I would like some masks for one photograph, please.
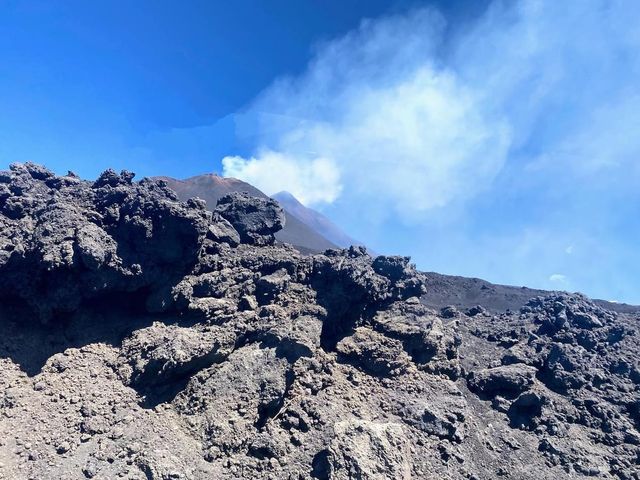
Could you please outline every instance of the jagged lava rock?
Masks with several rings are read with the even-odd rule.
[[[527,389],[533,384],[537,370],[535,368],[522,364],[513,364],[504,366],[481,370],[473,373],[469,380],[469,384],[470,388],[484,395],[493,396],[500,394],[504,396],[508,395],[511,396],[520,394]]]
[[[371,256],[360,246],[305,256],[291,246],[273,242],[284,218],[277,202],[240,195],[227,196],[209,213],[198,198],[182,203],[161,181],[133,181],[132,173],[107,171],[92,183],[73,175],[57,176],[39,165],[14,165],[0,176],[0,455],[0,478],[15,479],[296,479],[569,479],[594,478],[638,480],[640,456],[640,373],[639,318],[629,313],[613,314],[580,295],[553,293],[531,300],[519,311],[496,312],[483,306],[434,310],[424,305],[425,278],[405,256]]]
[[[227,220],[238,232],[242,241],[259,245],[272,245],[275,240],[274,234],[284,227],[285,218],[284,209],[274,200],[254,197],[244,192],[235,192],[224,196],[218,200],[215,212]]]
[[[12,195],[0,202],[0,296],[21,298],[29,304],[43,321],[48,321],[56,314],[75,310],[83,301],[110,293],[126,293],[161,288],[186,274],[198,261],[199,251],[205,238],[211,215],[195,203],[189,205],[178,202],[174,194],[160,183],[144,180],[138,183],[132,183],[133,173],[106,171],[93,183],[82,181],[75,176],[57,177],[43,168],[32,164],[15,164],[2,177],[2,182]]]

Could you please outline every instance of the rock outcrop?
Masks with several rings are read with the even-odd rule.
[[[85,182],[72,175],[57,177],[42,167],[31,164],[17,164],[0,176],[0,183],[5,194],[0,196],[0,297],[25,300],[42,322],[46,322],[56,315],[75,311],[86,301],[111,294],[118,295],[147,290],[150,294],[180,279],[196,265],[210,224],[211,214],[205,211],[203,205],[195,201],[185,204],[178,202],[174,193],[160,183],[146,180],[133,184],[133,173],[106,171],[93,183]]]
[[[640,375],[637,315],[607,311],[581,295],[553,294],[531,300],[519,310],[496,314],[482,307],[432,309],[424,305],[425,278],[405,257],[371,256],[361,246],[306,256],[289,246],[276,244],[273,237],[285,220],[276,202],[233,193],[209,212],[197,198],[183,203],[160,181],[133,181],[132,173],[107,171],[92,183],[71,175],[60,177],[36,165],[24,164],[0,175],[0,478],[11,479],[375,479],[449,478],[454,479],[549,479],[593,477],[627,480],[640,479]]]

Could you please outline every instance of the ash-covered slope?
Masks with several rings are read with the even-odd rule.
[[[419,302],[427,280],[402,257],[370,257],[359,247],[306,257],[288,245],[276,245],[274,235],[283,223],[283,212],[275,201],[235,193],[221,198],[213,213],[196,201],[181,203],[162,183],[146,180],[135,184],[130,173],[105,172],[94,184],[72,176],[60,177],[28,163],[0,175],[0,479],[256,479],[480,479],[639,478],[640,426],[638,316],[608,311],[581,296],[560,294],[532,299],[518,311],[496,315],[480,307],[461,312],[454,308],[432,309]]]
[[[332,242],[338,247],[347,248],[354,245],[358,246],[363,244],[347,235],[344,231],[326,217],[317,211],[305,206],[296,198],[290,193],[286,191],[282,191],[271,196],[280,203],[286,211],[309,227],[323,236]]]
[[[433,308],[439,309],[449,305],[453,305],[464,310],[480,304],[489,311],[495,314],[502,313],[508,310],[516,311],[531,298],[539,296],[547,296],[557,293],[544,290],[490,283],[482,279],[440,274],[435,272],[423,272],[426,284],[427,293],[422,297],[422,302]],[[619,313],[640,314],[640,306],[612,302],[601,300],[593,300],[593,302],[602,307]]]
[[[253,196],[261,198],[269,198],[263,192],[249,184],[238,179],[222,177],[211,174],[205,174],[182,180],[178,180],[168,177],[158,177],[158,179],[166,181],[168,186],[177,193],[179,198],[185,201],[191,198],[197,197],[206,201],[207,207],[211,209],[215,208],[218,200],[225,195],[236,192],[246,192]],[[284,243],[290,243],[304,253],[317,253],[330,248],[337,248],[336,244],[323,235],[321,231],[315,229],[308,225],[292,212],[288,211],[287,207],[283,205],[285,209],[285,218],[284,227],[276,233],[276,239]]]

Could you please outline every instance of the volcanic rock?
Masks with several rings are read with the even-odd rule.
[[[533,384],[537,370],[524,364],[512,364],[488,369],[484,369],[473,373],[468,383],[471,389],[481,394],[489,396],[494,396],[500,394],[504,396],[508,396],[517,395],[529,388]]]
[[[284,212],[277,202],[271,199],[264,199],[253,197],[246,193],[238,193],[234,192],[219,199],[215,211],[229,222],[238,232],[243,242],[259,245],[271,245],[275,240],[274,234],[283,227],[285,219]]]
[[[91,183],[72,175],[58,176],[36,164],[15,165],[0,174],[0,476],[5,479],[369,479],[579,479],[589,477],[625,480],[640,479],[640,317],[629,305],[616,311],[581,295],[539,291],[530,300],[521,292],[494,299],[503,290],[472,278],[457,283],[476,285],[473,295],[460,295],[452,281],[418,272],[406,256],[370,256],[365,248],[333,249],[311,256],[273,240],[285,217],[275,201],[233,193],[210,212],[198,198],[183,202],[159,180],[133,181],[133,173],[108,171]]]

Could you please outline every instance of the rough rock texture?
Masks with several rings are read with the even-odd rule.
[[[182,203],[160,182],[145,180],[135,184],[130,173],[106,172],[93,184],[71,175],[59,178],[40,166],[25,164],[0,175],[0,478],[13,479],[423,479],[547,479],[578,478],[640,479],[640,352],[638,315],[608,311],[582,296],[556,293],[532,299],[518,311],[495,312],[481,306],[433,309],[421,303],[426,279],[403,257],[370,257],[364,249],[331,250],[311,257],[272,241],[283,217],[277,203],[241,195],[225,197],[212,213],[198,200]]]
[[[0,177],[0,218],[0,296],[24,299],[42,321],[49,321],[54,315],[75,311],[86,300],[106,295],[155,290],[166,287],[190,271],[196,264],[212,217],[199,202],[179,203],[174,194],[160,183],[145,180],[133,184],[133,174],[126,171],[118,174],[110,170],[103,173],[94,183],[84,182],[73,175],[58,178],[41,166],[16,164]]]
[[[253,197],[244,192],[240,193],[234,192],[219,199],[215,211],[228,221],[236,229],[242,242],[258,245],[269,245],[275,242],[275,233],[283,228],[285,220],[284,211],[276,201],[271,199],[264,199]]]
[[[204,174],[182,180],[175,179],[170,177],[156,177],[160,179],[166,181],[169,187],[174,190],[180,199],[186,201],[191,198],[198,197],[206,201],[208,209],[213,210],[220,199],[226,195],[235,192],[245,192],[254,197],[265,199],[270,198],[260,190],[249,184],[234,178],[223,177],[213,174]],[[326,229],[314,228],[320,225],[299,214],[298,209],[290,209],[291,202],[281,202],[281,197],[275,198],[285,210],[285,224],[281,231],[275,232],[276,242],[293,244],[298,250],[307,253],[319,253],[330,248],[338,248],[338,244],[334,243],[323,235]],[[341,234],[333,229],[332,233]],[[344,247],[353,244],[348,242]],[[324,223],[322,227],[328,227]],[[309,212],[319,214],[310,210]]]
[[[470,389],[487,396],[504,395],[515,396],[527,390],[533,385],[537,370],[524,364],[510,364],[481,370],[470,375],[468,383]]]

